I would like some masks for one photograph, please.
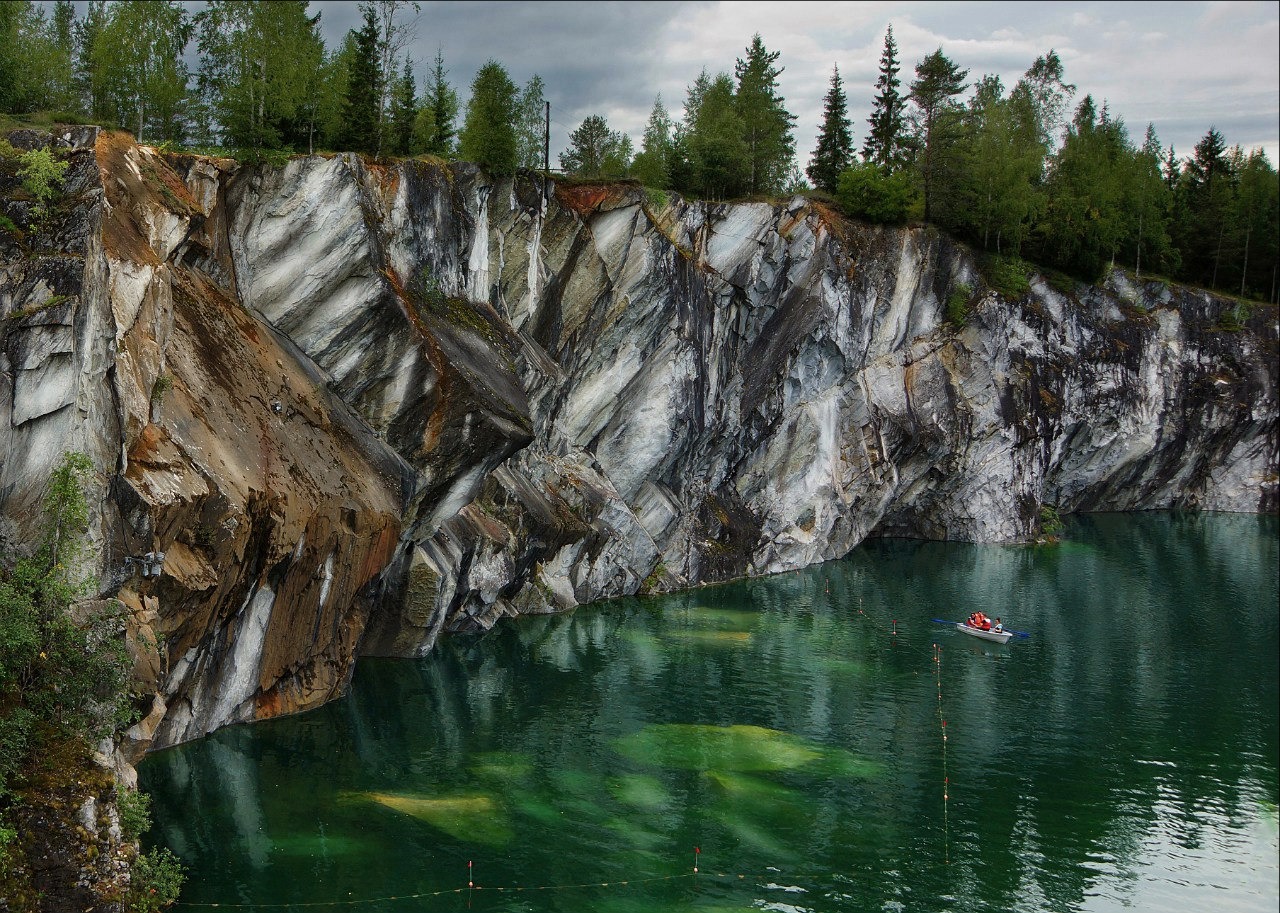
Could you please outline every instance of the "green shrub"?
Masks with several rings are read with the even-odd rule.
[[[946,320],[957,328],[965,326],[967,322],[973,289],[969,284],[962,284],[955,286],[948,297],[945,310]]]
[[[907,221],[914,197],[914,189],[907,174],[901,171],[887,174],[875,163],[859,163],[845,170],[838,178],[837,199],[847,215],[875,223],[899,224]]]
[[[1015,299],[1023,297],[1030,289],[1030,265],[1018,257],[999,255],[988,255],[982,259],[981,268],[990,287],[1007,299]]]
[[[0,136],[0,160],[18,161],[23,154],[11,144],[7,137]]]
[[[121,828],[126,840],[134,840],[149,829],[151,822],[151,797],[139,790],[121,789],[117,795],[117,803]]]
[[[48,213],[49,206],[59,195],[66,170],[69,166],[68,162],[59,160],[47,149],[35,149],[21,155],[21,165],[17,173],[22,180],[24,189],[30,194],[36,204],[33,215],[37,221],[41,221]]]
[[[668,204],[668,195],[664,190],[660,189],[645,187],[644,190],[646,201],[650,209],[655,213],[660,212],[666,208]]]
[[[125,907],[131,913],[155,913],[175,903],[179,896],[184,878],[183,867],[175,855],[167,849],[154,849],[135,858],[132,868],[131,881]]]
[[[166,393],[173,387],[173,379],[171,375],[161,373],[158,375],[153,383],[151,394],[151,401],[153,405],[158,406],[162,404]]]
[[[1040,532],[1043,537],[1056,538],[1061,534],[1065,527],[1055,506],[1046,504],[1040,508]]]
[[[1223,311],[1217,322],[1217,328],[1227,332],[1238,332],[1243,330],[1252,312],[1252,306],[1248,301],[1237,300],[1234,307]]]
[[[83,486],[91,467],[86,455],[67,454],[51,475],[43,504],[41,533],[34,556],[20,560],[0,577],[0,792],[4,793],[11,776],[51,743],[76,742],[91,747],[130,721],[133,713],[128,697],[129,663],[117,610],[107,610],[78,625],[70,616],[70,604],[89,590],[79,570],[88,510]]]

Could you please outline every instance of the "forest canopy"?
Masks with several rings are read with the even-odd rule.
[[[563,174],[584,179],[634,179],[657,191],[710,200],[770,197],[807,191],[824,194],[847,215],[877,223],[932,223],[992,255],[1025,258],[1088,280],[1117,265],[1276,302],[1280,235],[1280,179],[1264,152],[1233,146],[1212,124],[1189,154],[1179,156],[1148,123],[1135,131],[1102,100],[1070,83],[1061,58],[1049,48],[1009,87],[996,75],[973,73],[940,47],[912,65],[901,60],[891,24],[886,30],[874,84],[851,87],[834,63],[813,152],[807,164],[796,161],[795,118],[779,88],[786,61],[760,34],[749,37],[739,58],[693,76],[678,112],[657,96],[642,136],[633,139],[595,112],[576,125],[556,159]],[[251,162],[322,150],[350,150],[377,157],[429,155],[472,160],[496,175],[550,167],[545,83],[536,73],[521,87],[498,59],[486,61],[469,84],[469,100],[462,106],[442,49],[428,62],[408,54],[422,7],[411,0],[365,0],[359,24],[335,48],[324,44],[317,6],[302,0],[212,0],[198,8],[170,0],[92,0],[80,11],[68,0],[46,4],[20,0],[0,4],[0,108],[15,124],[40,111],[50,120],[95,123],[132,131],[139,141],[229,153]],[[864,127],[849,121],[849,92],[871,99],[872,111]]]

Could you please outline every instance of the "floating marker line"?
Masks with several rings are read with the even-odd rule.
[[[941,646],[934,642],[933,646],[934,652],[935,675],[937,686],[937,716],[940,726],[942,747],[943,787],[944,852],[944,862],[949,865],[949,819],[948,815],[949,795],[949,776],[947,762],[947,746],[948,738],[946,728],[947,724],[943,711],[941,676]]]
[[[521,886],[487,886],[475,884],[440,890],[373,897],[317,901],[263,902],[215,902],[175,901],[175,906],[206,909],[222,908],[243,910],[260,909],[281,910],[291,908],[353,907],[381,903],[468,894],[474,892],[507,893],[608,888],[678,881],[685,879],[719,879],[731,883],[752,880],[763,886],[782,877],[823,882],[840,873],[827,868],[789,872],[771,866],[759,872],[705,872],[700,865],[700,847],[694,847],[694,863],[692,870],[670,875],[646,876],[609,881]],[[474,867],[469,863],[468,880]]]

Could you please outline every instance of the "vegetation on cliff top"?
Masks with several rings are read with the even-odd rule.
[[[1229,147],[1223,135],[1211,127],[1189,157],[1179,158],[1148,125],[1140,143],[1133,142],[1123,119],[1087,94],[1072,108],[1075,90],[1054,50],[1041,55],[1012,88],[993,75],[973,76],[938,48],[904,75],[891,25],[886,32],[860,161],[838,66],[833,71],[808,179],[853,217],[890,224],[924,219],[987,251],[1024,258],[1090,281],[1115,264],[1272,302],[1280,295],[1280,176],[1261,151]],[[80,16],[70,0],[45,5],[21,0],[0,4],[0,111],[23,115],[41,108],[61,111],[61,119],[121,126],[146,140],[233,152],[245,159],[274,161],[291,152],[341,148],[377,156],[460,155],[497,174],[544,166],[545,85],[537,73],[520,89],[499,61],[489,60],[476,75],[463,113],[440,51],[419,87],[407,50],[421,5],[403,0],[361,2],[362,22],[336,49],[324,46],[319,15],[306,0],[266,3],[214,0],[198,8],[175,0],[90,2]],[[779,90],[780,56],[756,34],[729,72],[702,72],[688,87],[682,118],[676,119],[657,97],[638,151],[598,113],[583,119],[558,161],[577,178],[636,178],[657,191],[711,199],[771,196],[808,189],[795,158],[794,121]],[[188,70],[186,49],[193,46],[197,65]]]

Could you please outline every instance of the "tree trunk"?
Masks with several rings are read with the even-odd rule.
[[[1135,281],[1141,281],[1141,253],[1144,219],[1144,215],[1140,210],[1138,229],[1138,234],[1136,248],[1135,271]]]
[[[1247,274],[1248,257],[1251,232],[1251,227],[1246,231],[1242,271],[1240,294],[1242,298],[1245,293]]]
[[[1225,233],[1225,220],[1220,226],[1219,236],[1215,252],[1214,265],[1211,282],[1211,288],[1217,288],[1217,279],[1223,238]]]

